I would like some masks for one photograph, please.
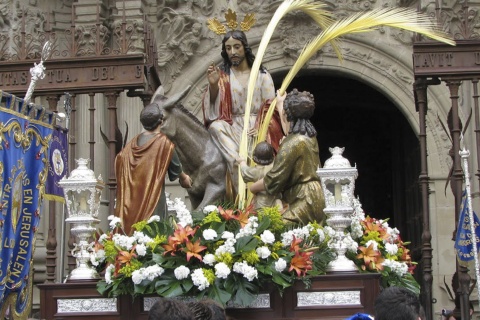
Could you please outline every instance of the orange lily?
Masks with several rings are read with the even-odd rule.
[[[245,226],[249,221],[249,217],[251,213],[250,213],[248,209],[244,211],[245,212],[239,211],[239,214],[236,216],[235,217],[236,220],[238,220],[241,226],[241,228],[244,228]]]
[[[168,241],[168,243],[161,246],[165,249],[163,255],[165,255],[169,253],[173,256],[175,256],[175,252],[177,251],[177,247],[178,243],[176,239],[172,236],[169,236]]]
[[[118,276],[118,272],[122,267],[124,265],[130,265],[132,259],[138,257],[135,253],[135,245],[131,250],[130,252],[126,251],[119,251],[117,256],[116,258],[115,265],[114,276]]]
[[[368,269],[373,270],[379,270],[379,271],[383,270],[383,266],[382,264],[384,260],[381,256],[380,252],[373,249],[373,244],[370,244],[369,247],[360,246],[358,249],[362,252],[357,255],[358,260],[359,259],[363,259],[365,264],[361,266],[364,271],[368,266]]]
[[[208,248],[205,246],[200,245],[200,239],[196,239],[198,240],[194,243],[190,242],[192,241],[187,241],[186,244],[186,248],[182,249],[187,253],[187,261],[188,263],[192,256],[202,261],[202,257],[199,253]]]
[[[184,227],[179,224],[177,224],[177,226],[173,236],[171,236],[171,238],[172,242],[176,242],[178,244],[186,242],[189,240],[188,236],[192,236],[196,233],[197,228],[194,229],[189,226]],[[169,236],[169,240],[170,242],[170,238]]]
[[[229,220],[236,219],[235,212],[233,209],[222,209],[224,208],[220,206],[218,207],[219,211],[219,212],[222,217],[223,218],[228,221]]]
[[[293,252],[299,252],[300,248],[299,244],[302,242],[302,239],[300,238],[297,239],[293,234],[293,239],[290,246],[290,251]]]
[[[292,258],[290,263],[291,265],[289,271],[295,270],[297,274],[298,277],[305,275],[307,271],[312,269],[312,265],[313,263],[310,258],[310,256],[314,253],[312,252],[296,252],[295,256]]]

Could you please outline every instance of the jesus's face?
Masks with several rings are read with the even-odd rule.
[[[233,38],[234,37],[230,37],[225,43],[225,47],[228,57],[230,61],[234,67],[238,67],[245,59],[245,50],[243,45],[241,41]]]

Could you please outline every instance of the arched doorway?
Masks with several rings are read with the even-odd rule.
[[[420,195],[418,185],[420,166],[419,146],[417,137],[407,120],[394,103],[375,89],[360,81],[335,75],[321,75],[313,73],[296,77],[287,91],[295,88],[311,92],[315,97],[317,105],[312,121],[317,130],[320,149],[320,158],[323,164],[330,156],[329,147],[345,147],[344,155],[358,170],[355,194],[359,197],[366,215],[381,219],[389,218],[389,225],[399,229],[403,238],[412,242],[410,249],[414,252],[414,257],[418,262],[420,257],[422,226],[420,212]],[[273,74],[276,87],[280,87],[284,75]]]

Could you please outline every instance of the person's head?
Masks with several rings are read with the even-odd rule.
[[[306,91],[300,92],[296,89],[294,89],[289,93],[288,93],[284,102],[284,108],[286,116],[288,121],[292,123],[290,127],[290,133],[298,133],[312,137],[316,135],[316,131],[314,127],[309,120],[313,114],[315,109],[315,105],[314,98],[312,94]]]
[[[165,298],[160,298],[152,307],[149,312],[148,320],[195,320],[193,314],[187,305],[187,304],[180,300],[171,299]]]
[[[142,125],[145,130],[151,131],[157,128],[161,123],[163,119],[163,114],[158,104],[156,103],[152,103],[143,108],[140,114],[140,121]]]
[[[417,296],[412,292],[407,289],[400,287],[390,287],[383,289],[375,301],[374,308],[375,314],[374,316],[375,320],[424,320],[425,316],[424,311]]]
[[[248,43],[247,38],[244,32],[239,30],[231,30],[226,33],[222,41],[222,50],[221,55],[223,59],[224,63],[224,71],[229,72],[231,65],[236,66],[240,64],[244,59],[250,68],[252,67],[255,57]]]
[[[274,149],[268,142],[264,141],[257,144],[253,152],[253,160],[256,164],[263,165],[268,165],[272,163],[274,159]]]
[[[218,303],[213,300],[209,299],[191,302],[188,305],[195,317],[195,320],[226,320],[225,309]]]

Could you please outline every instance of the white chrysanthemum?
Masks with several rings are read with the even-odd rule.
[[[132,248],[135,241],[136,241],[134,237],[130,237],[123,235],[117,233],[113,235],[112,239],[115,244],[125,250],[130,251]]]
[[[216,231],[212,229],[207,229],[203,231],[203,238],[208,241],[211,240],[213,240],[218,236]]]
[[[104,244],[108,238],[108,235],[107,234],[104,234],[100,235],[100,236],[98,240],[100,244]]]
[[[102,262],[105,260],[105,252],[103,249],[99,249],[98,251],[91,253],[90,258],[91,263],[93,266],[97,266]]]
[[[164,273],[164,269],[161,266],[157,265],[153,265],[144,269],[144,275],[147,280],[152,281],[156,278],[159,277]]]
[[[112,278],[115,267],[113,264],[111,264],[106,268],[105,273],[105,280],[107,284],[111,284],[113,282]]]
[[[392,256],[397,254],[398,250],[398,246],[395,244],[389,243],[385,243],[385,250],[388,254],[392,255]]]
[[[256,249],[256,252],[261,259],[266,259],[271,255],[271,251],[265,246],[263,246]]]
[[[317,233],[319,237],[319,243],[322,243],[325,239],[326,237],[324,232],[323,229],[318,228],[317,231]]]
[[[353,239],[360,239],[363,235],[363,230],[361,225],[359,221],[357,219],[356,221],[352,221],[351,227],[351,231],[350,233]]]
[[[230,268],[225,264],[225,263],[221,262],[215,265],[215,275],[219,278],[223,279],[227,279],[228,276],[231,272]]]
[[[118,226],[121,226],[121,220],[120,218],[113,215],[109,215],[111,216],[108,216],[109,224],[110,229],[113,229]]]
[[[269,230],[265,230],[260,236],[261,240],[266,244],[271,244],[275,242],[275,237],[273,233]]]
[[[285,269],[287,265],[286,261],[283,258],[279,258],[275,263],[275,270],[279,272],[281,272]]]
[[[236,252],[234,246],[235,242],[230,241],[235,239],[228,239],[225,243],[217,248],[215,252],[215,255],[220,255],[224,253],[229,253],[233,254]]]
[[[210,254],[206,254],[203,258],[203,262],[208,265],[211,266],[213,266],[216,261],[215,257],[214,255],[209,253]]]
[[[135,248],[135,250],[139,256],[145,256],[145,255],[147,251],[147,249],[145,245],[143,244],[137,244]]]
[[[385,267],[389,267],[391,270],[393,272],[399,276],[401,277],[407,273],[408,271],[408,265],[404,262],[400,262],[389,259],[387,259],[383,262],[383,266]]]
[[[290,246],[291,242],[292,244],[294,233],[293,235],[293,231],[290,230],[290,231],[285,232],[281,234],[281,238],[282,244],[284,247]]]
[[[217,206],[213,205],[209,205],[205,207],[204,206],[203,213],[207,215],[212,212],[217,210]]]
[[[329,238],[333,238],[334,237],[336,233],[334,229],[333,228],[329,226],[325,226],[323,229],[325,233]]]
[[[242,228],[240,230],[237,234],[235,238],[238,239],[246,236],[255,235],[256,233],[256,229],[258,226],[258,219],[256,216],[252,216],[248,218],[248,223]]]
[[[368,240],[370,241],[366,242],[365,246],[366,248],[370,247],[371,244],[373,249],[373,250],[377,251],[378,249],[378,243],[374,240]]]
[[[145,278],[143,273],[144,269],[142,267],[141,269],[133,271],[132,276],[132,282],[135,284],[140,284],[144,279]]]
[[[193,284],[198,287],[199,290],[201,291],[205,289],[210,285],[207,279],[204,274],[202,269],[197,269],[192,272],[191,276]]]
[[[343,239],[343,246],[346,247],[349,252],[351,252],[356,253],[358,249],[358,243],[352,239],[351,235],[349,234],[347,234]]]
[[[233,267],[233,271],[243,275],[249,281],[254,281],[252,280],[258,277],[258,271],[253,267],[249,266],[247,262],[243,261],[244,262],[236,262]]]
[[[186,278],[189,276],[190,272],[189,268],[185,266],[179,266],[174,270],[174,274],[177,280],[181,280]]]
[[[226,231],[225,230],[222,234],[222,238],[225,239],[234,239],[235,237],[235,236],[232,232]]]
[[[175,199],[172,205],[174,210],[176,211],[176,215],[178,223],[179,224],[183,227],[193,224],[193,220],[189,210],[188,209],[181,198],[175,198]]]
[[[152,215],[148,220],[147,223],[158,222],[160,221],[160,216],[156,215]]]

